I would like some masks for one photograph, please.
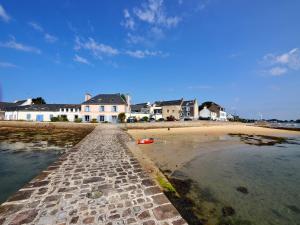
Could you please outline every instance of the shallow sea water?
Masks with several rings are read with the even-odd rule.
[[[175,136],[171,137],[166,137],[163,142],[150,146],[145,147],[143,150],[164,170],[168,169],[168,165],[163,163],[158,153],[165,151],[169,154],[172,152],[181,154],[182,150],[187,155],[190,149],[193,154],[193,158],[173,171],[171,178],[192,179],[193,185],[188,195],[205,214],[204,218],[208,220],[207,224],[218,224],[222,215],[222,207],[229,206],[235,210],[235,214],[229,218],[245,222],[228,223],[231,224],[281,225],[300,225],[300,144],[282,144],[271,146],[257,146],[245,144],[234,138],[228,136],[218,137],[219,141],[214,141],[213,145],[197,141],[194,136],[183,138],[186,144],[183,150],[179,143],[181,139]],[[242,193],[236,190],[241,186],[247,188],[248,194]],[[299,137],[294,141],[300,143]],[[198,150],[198,155],[194,152]],[[177,146],[181,147],[178,151]]]
[[[51,149],[36,151],[25,150],[23,151],[19,149],[14,151],[11,147],[8,149],[4,149],[3,146],[0,149],[0,204],[6,200],[10,196],[18,190],[24,185],[40,173],[44,169],[53,162],[59,157],[61,153],[56,149]]]

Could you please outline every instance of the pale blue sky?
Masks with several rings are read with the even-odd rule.
[[[183,97],[186,99],[197,98],[199,102],[211,100],[223,105],[228,111],[247,117],[257,118],[261,112],[265,118],[295,119],[300,118],[300,30],[299,26],[300,16],[300,1],[296,0],[283,1],[279,0],[157,0],[102,1],[38,0],[21,1],[17,0],[0,0],[0,100],[5,101],[41,96],[49,103],[79,103],[83,101],[84,93],[88,91],[92,94],[122,92],[131,94],[135,103],[149,101],[175,99]]]

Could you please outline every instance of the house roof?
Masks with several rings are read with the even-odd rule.
[[[0,102],[0,111],[4,111],[8,108],[10,107],[14,107],[18,105],[16,103],[6,102]]]
[[[210,101],[202,103],[199,107],[199,111],[201,110],[205,107],[206,107],[211,111],[217,113],[218,113],[222,110],[224,110],[221,106],[216,103]]]
[[[77,104],[39,104],[35,105],[19,106],[7,107],[5,111],[58,111],[62,108],[71,108],[80,109],[81,107],[81,105]]]
[[[179,100],[162,101],[158,101],[154,103],[158,106],[167,106],[178,105],[182,105],[183,101],[183,99],[181,99]]]
[[[106,105],[111,105],[113,104],[118,105],[122,105],[127,104],[125,100],[121,97],[121,94],[117,93],[119,94],[99,94],[84,102],[81,104],[88,104],[92,105],[93,104],[97,105],[101,104]]]
[[[16,105],[21,105],[27,101],[28,100],[18,100],[16,101],[15,102]]]
[[[195,100],[187,100],[182,102],[184,103],[181,105],[186,106],[193,106],[195,104]]]
[[[148,103],[140,103],[132,105],[131,106],[131,111],[141,111],[142,108],[147,108],[148,107]]]

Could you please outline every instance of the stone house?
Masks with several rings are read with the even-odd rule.
[[[184,120],[185,118],[192,119],[198,119],[199,115],[198,109],[199,111],[197,99],[193,99],[195,100],[191,100],[183,101],[182,108],[182,112]]]
[[[119,93],[116,94],[99,94],[93,97],[89,94],[85,94],[85,101],[81,105],[81,114],[83,122],[89,122],[95,119],[99,122],[110,122],[114,123],[118,122],[118,115],[121,113],[130,113],[130,95],[124,95],[124,97]]]
[[[183,99],[178,99],[180,100],[174,100],[166,101],[156,102],[156,106],[157,106],[161,107],[162,111],[162,118],[165,120],[169,120],[167,119],[171,117],[169,116],[173,116],[176,120],[178,120],[182,119],[182,109]]]

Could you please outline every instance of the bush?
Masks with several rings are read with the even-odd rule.
[[[165,120],[163,119],[165,118],[161,118],[157,120],[160,121],[160,122]]]
[[[62,116],[53,117],[51,118],[51,122],[66,122],[70,121],[68,120],[66,115],[60,115]]]
[[[146,122],[150,119],[146,116],[143,116],[145,117],[141,118],[141,121],[144,121]]]
[[[176,120],[174,116],[170,115],[172,116],[167,117],[167,121],[175,121]]]
[[[96,120],[95,118],[91,120],[91,123],[98,123],[97,118]]]
[[[74,121],[74,122],[79,123],[83,122],[82,121],[82,118],[76,118]]]
[[[119,112],[118,117],[119,122],[124,123],[126,118],[126,114],[124,113],[120,113]]]

